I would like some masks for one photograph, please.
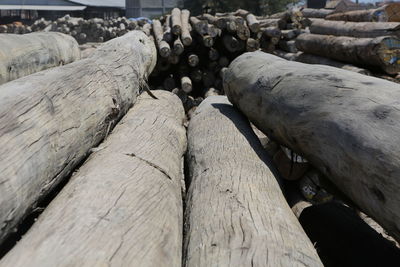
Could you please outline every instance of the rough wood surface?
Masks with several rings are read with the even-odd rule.
[[[180,36],[182,32],[182,25],[181,14],[181,10],[178,8],[173,8],[171,12],[171,19],[172,29],[172,33],[178,36]]]
[[[153,32],[157,46],[160,56],[165,58],[169,57],[171,53],[171,49],[169,45],[164,39],[164,34],[161,23],[159,20],[155,19],[153,21]]]
[[[317,66],[288,61],[269,54],[254,52],[244,54],[233,61],[224,76],[224,89],[230,100],[261,130],[271,137],[304,157],[323,173],[364,211],[378,222],[399,241],[400,238],[400,199],[398,178],[400,174],[400,138],[399,134],[400,128],[400,86],[392,82],[322,65]]]
[[[185,116],[182,104],[178,97],[166,91],[153,91],[158,99],[154,99],[145,93],[141,95],[135,105],[116,127],[104,143],[100,144],[98,152],[93,153],[71,180],[46,209],[39,219],[22,239],[0,262],[0,266],[142,266],[181,266],[183,212],[181,190],[183,155],[186,149],[186,131],[183,125]]]
[[[184,266],[322,266],[316,252],[289,207],[283,195],[276,177],[271,170],[271,161],[245,118],[222,96],[210,96],[202,102],[191,119],[188,130],[188,151],[187,155],[188,171],[187,179],[189,184],[185,217]]]
[[[400,37],[400,23],[396,22],[354,22],[338,21],[334,21],[319,19],[313,19],[310,28],[310,32],[314,34],[357,37],[362,38],[371,38],[383,36],[393,36]]]
[[[358,73],[367,75],[371,75],[370,71],[367,70],[362,68],[357,67],[353,65],[337,61],[324,57],[308,54],[302,52],[292,53],[288,53],[284,51],[279,50],[275,50],[274,54],[285,59],[292,61],[296,61],[309,64],[313,64],[326,65],[339,68],[346,70],[352,71]]]
[[[400,22],[400,3],[391,3],[376,9],[358,10],[331,14],[325,17],[328,20],[348,21],[361,22]]]
[[[305,8],[301,10],[302,15],[307,18],[324,18],[329,15],[335,12],[333,11],[335,10],[327,9],[319,9]]]
[[[154,67],[156,59],[156,50],[153,42],[142,32],[133,31],[119,38],[111,40],[98,48],[93,55],[86,59],[25,77],[0,86],[0,230],[0,244],[18,224],[23,217],[27,215],[38,200],[45,195],[56,185],[74,170],[75,166],[86,156],[89,150],[100,142],[134,102],[144,81]]]
[[[41,32],[39,33],[32,33],[23,35],[11,34],[0,34],[0,85],[5,83],[49,68],[67,64],[80,59],[80,54],[79,45],[73,37],[60,33]]]
[[[182,31],[181,35],[182,43],[186,46],[188,46],[192,44],[192,38],[190,32],[190,25],[189,21],[190,15],[190,11],[185,9],[181,11],[181,23]]]
[[[400,57],[400,39],[393,37],[359,38],[326,35],[310,34],[305,33],[297,37],[296,41],[296,45],[299,50],[309,54],[318,55],[345,62],[378,68],[390,74],[395,74],[400,72],[400,61],[398,60]]]

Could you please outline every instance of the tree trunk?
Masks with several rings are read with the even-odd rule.
[[[324,18],[329,15],[335,12],[333,11],[335,10],[327,9],[319,9],[305,8],[301,10],[302,15],[307,18]]]
[[[299,50],[307,53],[326,57],[345,62],[379,68],[384,71],[390,74],[395,74],[400,72],[400,62],[398,62],[398,58],[400,58],[400,42],[398,38],[394,37],[361,38],[342,37],[326,35],[306,34],[301,34],[296,40],[296,45]]]
[[[400,22],[400,3],[392,3],[376,9],[358,10],[345,12],[341,13],[337,13],[326,16],[327,21],[328,20],[350,21],[357,22]]]
[[[358,73],[367,75],[371,75],[371,74],[368,70],[361,68],[357,67],[353,65],[337,61],[327,58],[319,56],[308,54],[302,52],[294,53],[289,53],[279,50],[277,50],[273,53],[278,56],[291,61],[295,61],[309,64],[313,64],[326,65],[339,68],[346,70],[352,71]]]
[[[276,177],[271,170],[272,163],[245,117],[235,110],[224,96],[215,96],[206,98],[197,109],[189,124],[188,133],[188,151],[187,155],[189,187],[185,215],[184,266],[322,266],[317,254],[285,200]]]
[[[373,38],[383,36],[393,36],[400,37],[400,23],[394,22],[353,22],[337,21],[333,21],[318,19],[313,19],[310,28],[310,32],[314,34],[344,36],[364,38]]]
[[[91,148],[97,145],[134,102],[147,77],[154,67],[156,60],[156,50],[153,42],[141,32],[134,31],[104,44],[89,58],[61,67],[55,68],[7,83],[0,87],[0,222],[2,228],[0,232],[0,244],[6,237],[31,210],[38,201],[74,170],[77,165],[84,159]]]
[[[22,35],[8,34],[0,34],[0,85],[13,80],[50,68],[70,63],[80,59],[80,52],[78,44],[75,39],[70,36],[60,33],[51,32],[51,33],[40,32]]]
[[[400,138],[399,134],[400,128],[400,86],[396,83],[326,66],[316,66],[287,61],[269,54],[255,52],[244,54],[233,61],[224,76],[224,89],[229,98],[256,126],[270,137],[303,156],[324,174],[363,210],[377,221],[398,240],[400,239],[400,201],[398,177],[400,176]]]
[[[183,181],[183,156],[186,149],[186,132],[182,122],[185,116],[182,104],[178,97],[166,91],[156,91],[157,101],[146,94],[141,95],[135,105],[115,128],[113,132],[94,154],[90,157],[41,215],[39,219],[17,245],[0,261],[0,266],[141,266],[181,266],[182,250],[182,210],[181,181]]]

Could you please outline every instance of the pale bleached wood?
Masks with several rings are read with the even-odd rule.
[[[400,86],[396,83],[327,66],[311,65],[288,61],[269,54],[255,52],[244,54],[233,61],[224,75],[224,89],[230,100],[261,130],[271,137],[303,156],[322,172],[364,211],[378,222],[399,241],[400,239],[400,184],[398,180],[400,173],[400,94]]]
[[[284,198],[276,177],[271,170],[271,161],[245,117],[235,110],[224,96],[210,96],[201,103],[191,119],[188,130],[188,150],[187,154],[188,174],[187,179],[189,185],[185,215],[184,266],[322,266],[317,254]]]
[[[15,34],[0,34],[0,85],[5,83],[49,68],[67,64],[80,59],[80,54],[79,45],[73,37],[65,34],[53,32],[40,32],[21,35]]]
[[[41,215],[39,219],[22,239],[0,262],[0,266],[30,266],[34,267],[73,266],[181,266],[182,250],[182,215],[183,211],[181,189],[183,155],[186,149],[186,131],[183,125],[185,115],[181,101],[177,96],[165,91],[152,91],[159,99],[153,99],[145,93],[141,95],[135,105],[114,129],[112,133],[89,158]]]
[[[89,150],[100,142],[134,102],[144,81],[154,67],[156,59],[156,50],[153,42],[141,32],[135,31],[108,42],[99,47],[89,58],[60,67],[51,69],[0,85],[0,244],[26,215],[40,198],[44,196],[57,184],[73,171],[74,167],[86,156]]]

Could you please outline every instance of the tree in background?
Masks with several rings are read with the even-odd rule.
[[[203,13],[228,12],[234,11],[240,8],[247,10],[254,14],[259,15],[263,15],[276,13],[284,10],[288,4],[293,4],[299,2],[299,0],[184,0],[184,7],[188,9],[195,15]]]

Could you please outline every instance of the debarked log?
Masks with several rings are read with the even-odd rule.
[[[398,38],[390,36],[373,38],[358,38],[328,35],[308,34],[302,34],[296,38],[296,45],[299,50],[307,53],[327,57],[333,59],[358,65],[373,67],[378,68],[390,74],[395,74],[400,72],[400,41]]]
[[[271,160],[266,153],[246,118],[234,109],[224,96],[210,96],[203,101],[192,116],[188,130],[188,152],[186,156],[189,187],[185,215],[184,266],[322,266],[314,247],[308,239],[288,205],[281,191]]]
[[[61,33],[51,32],[40,32],[21,35],[13,34],[0,34],[0,85],[5,83],[49,68],[67,64],[80,59],[80,54],[79,45],[73,37]]]
[[[121,37],[110,41],[102,45],[89,57],[83,60],[18,79],[0,86],[0,244],[7,236],[30,211],[40,199],[73,171],[75,167],[86,157],[90,149],[102,141],[115,124],[135,102],[140,89],[144,84],[147,77],[154,68],[156,60],[156,50],[153,42],[143,32],[133,31]]]
[[[51,203],[29,231],[18,243],[0,262],[0,266],[162,266],[181,266],[182,252],[182,207],[181,184],[183,180],[183,155],[186,149],[186,131],[183,125],[185,115],[180,99],[171,93],[164,91],[153,91],[158,99],[154,99],[145,93],[141,95],[135,105],[120,122],[111,134],[88,159]]]
[[[224,89],[229,98],[256,126],[270,137],[302,156],[323,173],[344,193],[366,213],[372,217],[399,241],[400,239],[400,201],[398,177],[400,176],[400,135],[400,86],[396,83],[327,66],[317,66],[288,61],[265,53],[254,52],[244,54],[233,61],[224,75]]]

